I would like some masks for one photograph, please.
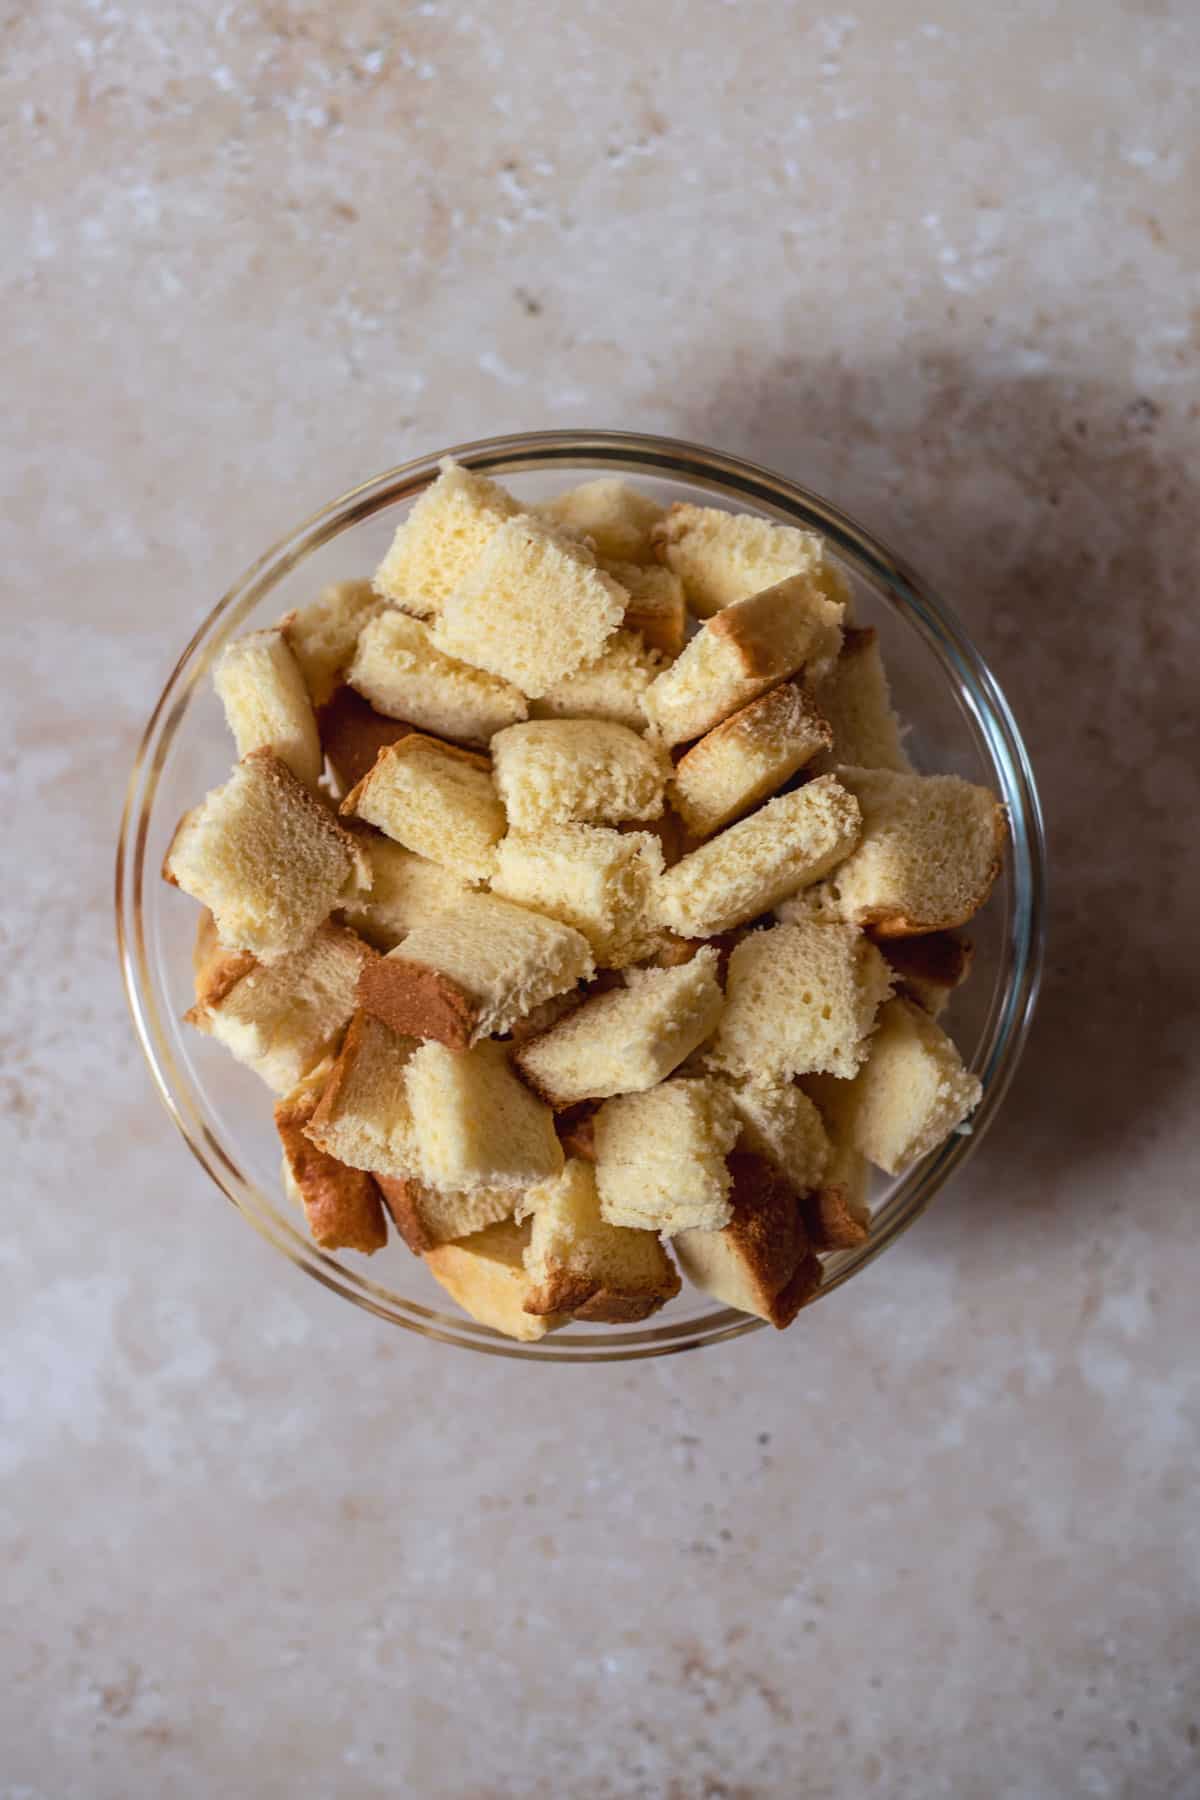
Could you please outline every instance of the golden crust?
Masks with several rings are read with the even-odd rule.
[[[275,1122],[288,1166],[305,1211],[311,1237],[318,1247],[331,1250],[352,1249],[370,1255],[387,1244],[387,1229],[382,1200],[377,1184],[369,1174],[349,1167],[318,1148],[305,1133],[317,1110],[321,1096],[314,1090],[302,1090],[280,1101],[274,1109]]]
[[[467,764],[490,774],[492,769],[491,759],[484,754],[466,749],[430,734],[409,729],[396,741],[381,750],[371,768],[355,785],[342,801],[339,809],[342,815],[354,816],[363,794],[387,761],[432,751]]]
[[[378,1018],[399,1034],[440,1042],[453,1050],[465,1050],[471,1045],[480,1016],[480,1006],[454,978],[429,965],[393,955],[373,958],[363,967],[358,984],[359,1007]]]
[[[416,727],[378,712],[352,688],[343,684],[317,714],[318,732],[324,755],[335,778],[343,789],[351,789],[364,779],[374,765],[380,751],[415,731]]]
[[[854,1212],[848,1191],[842,1185],[834,1185],[811,1192],[804,1197],[802,1208],[810,1241],[815,1250],[824,1251],[856,1247],[867,1241],[870,1227]]]

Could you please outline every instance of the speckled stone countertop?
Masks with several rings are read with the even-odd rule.
[[[6,1193],[0,1376],[0,1792],[6,1800],[412,1795],[431,1800],[1134,1797],[1200,1794],[1197,1271],[1198,751],[1200,416],[1200,11],[1186,0],[1020,0],[996,9],[902,0],[834,13],[763,0],[539,5],[46,0],[3,21],[4,493],[2,1148]],[[1012,696],[1044,786],[1056,885],[1042,1017],[1005,1114],[970,1169],[903,1244],[789,1334],[630,1368],[530,1370],[408,1340],[291,1272],[208,1187],[153,1097],[122,1007],[110,923],[111,860],[123,782],[145,712],[194,622],[265,543],[357,477],[454,439],[543,424],[646,427],[744,451],[830,494],[916,561],[955,602]]]

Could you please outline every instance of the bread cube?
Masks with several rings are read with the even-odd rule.
[[[271,750],[254,750],[235,767],[226,783],[185,815],[177,827],[163,863],[163,876],[211,910],[221,942],[229,948],[248,951],[264,963],[273,963],[305,945],[328,916],[344,887],[367,879],[356,843],[327,808]]]
[[[371,771],[342,802],[341,813],[365,820],[408,849],[450,869],[466,881],[487,881],[495,868],[496,848],[505,831],[507,822],[488,759],[414,731],[381,752]]]
[[[725,1160],[738,1135],[738,1120],[727,1089],[713,1079],[674,1077],[647,1090],[606,1100],[595,1116],[596,1178],[603,1218],[611,1224],[661,1231],[669,1236],[691,1227],[719,1230],[731,1219],[729,1172]]]
[[[400,1236],[414,1254],[422,1254],[441,1245],[468,1236],[502,1220],[511,1218],[520,1198],[520,1189],[477,1187],[464,1190],[445,1190],[414,1176],[379,1176],[377,1180],[383,1201]]]
[[[838,869],[830,890],[841,918],[870,929],[877,938],[903,937],[948,930],[965,923],[985,902],[1001,867],[1007,832],[1007,811],[989,790],[950,775],[918,776],[889,771],[839,767],[836,777],[857,800],[862,812],[862,833],[855,848]]]
[[[795,575],[773,587],[736,602],[707,621],[674,662],[658,676],[645,693],[644,708],[651,727],[668,746],[700,737],[721,721],[802,668],[816,674],[836,657],[841,639],[842,607],[826,598],[806,575]]]
[[[343,683],[345,673],[353,659],[357,638],[363,627],[383,604],[369,581],[351,580],[328,585],[315,601],[282,617],[277,623],[304,677],[312,705],[317,711],[326,706]]]
[[[213,681],[236,745],[239,758],[259,749],[270,749],[306,786],[315,787],[323,769],[323,760],[314,712],[301,671],[282,633],[277,628],[253,632],[228,644],[214,666]]]
[[[452,871],[410,851],[372,830],[362,829],[360,843],[371,877],[370,889],[342,901],[337,916],[376,949],[385,953],[395,948],[410,932],[434,919],[473,890]]]
[[[425,1253],[423,1260],[432,1275],[470,1317],[507,1337],[526,1342],[539,1340],[566,1320],[560,1316],[528,1314],[523,1307],[534,1285],[525,1268],[524,1258],[531,1236],[531,1224],[504,1220],[457,1242],[447,1243]]]
[[[514,1062],[529,1085],[557,1110],[584,1100],[649,1089],[668,1075],[715,1030],[723,1002],[716,974],[717,951],[706,947],[681,967],[627,971],[623,985],[587,1000],[544,1034],[528,1042],[515,1052]]]
[[[782,786],[793,774],[833,740],[830,729],[801,685],[787,681],[730,715],[691,747],[675,766],[668,798],[694,840],[704,839],[745,813]]]
[[[533,1220],[524,1262],[532,1285],[523,1305],[526,1311],[538,1315],[568,1314],[580,1321],[630,1324],[647,1318],[680,1291],[680,1280],[655,1231],[635,1230],[606,1223],[601,1214],[593,1165],[586,1160],[571,1159],[559,1177],[528,1190],[521,1207]]]
[[[624,629],[615,632],[600,656],[553,686],[542,698],[531,703],[529,710],[534,719],[564,718],[605,720],[641,733],[647,726],[642,701],[646,691],[661,669],[661,657],[634,631]]]
[[[785,1081],[804,1072],[827,1072],[847,1079],[854,1075],[864,1060],[879,1007],[891,991],[890,971],[876,947],[853,927],[808,922],[774,927],[749,934],[733,951],[728,968],[726,1004],[708,1060],[713,1068],[753,1081]]]
[[[821,1267],[810,1246],[797,1192],[765,1160],[739,1153],[730,1158],[732,1185],[729,1222],[720,1230],[686,1230],[675,1238],[674,1245],[682,1270],[694,1284],[725,1305],[764,1319],[780,1330],[791,1323],[802,1306],[820,1289]]]
[[[591,540],[598,557],[607,560],[623,560],[634,564],[649,561],[653,555],[650,538],[651,528],[664,518],[664,507],[617,476],[586,482],[537,505],[533,511],[552,525]]]
[[[973,946],[968,940],[947,931],[920,936],[884,939],[880,947],[892,971],[897,990],[914,1000],[933,1018],[939,1017],[947,1005],[955,989],[967,979],[973,959]]]
[[[595,661],[624,615],[626,592],[598,567],[589,551],[527,514],[501,525],[489,539],[481,555],[444,602],[435,630],[436,643],[446,652],[512,682],[529,698],[539,698],[586,663]]]
[[[747,818],[726,828],[665,872],[658,883],[658,905],[661,922],[681,936],[699,937],[727,931],[766,912],[791,892],[813,882],[844,861],[859,838],[859,805],[832,776],[823,776],[794,791],[771,800]]]
[[[429,921],[413,929],[398,948],[366,965],[358,991],[361,1005],[403,1034],[436,1040],[454,1049],[465,1049],[482,1038],[506,1033],[528,1012],[553,996],[569,992],[595,972],[588,941],[580,932],[556,920],[488,894],[466,893]]]
[[[760,1080],[731,1083],[730,1093],[739,1124],[738,1151],[766,1160],[800,1193],[821,1187],[831,1161],[833,1150],[818,1108],[794,1081]]]
[[[349,1167],[318,1149],[304,1133],[317,1107],[328,1070],[327,1064],[315,1078],[308,1079],[275,1105],[274,1120],[283,1149],[282,1176],[285,1191],[303,1211],[313,1243],[325,1250],[351,1249],[370,1255],[387,1244],[387,1228],[380,1191],[368,1173]]]
[[[408,722],[423,730],[451,740],[486,746],[494,733],[528,716],[528,703],[513,685],[444,653],[435,644],[428,628],[419,620],[389,608],[371,620],[362,630],[347,680],[379,712]]]
[[[646,566],[616,561],[603,564],[606,570],[627,593],[623,629],[637,633],[649,648],[660,653],[668,660],[676,658],[683,648],[686,634],[687,614],[682,583],[672,571],[657,565]]]
[[[826,560],[824,542],[818,535],[798,528],[771,524],[762,518],[679,502],[669,508],[666,518],[654,527],[651,534],[657,556],[682,579],[691,611],[706,620],[728,606],[795,576],[811,578],[832,599],[842,604],[849,591],[836,568]]]
[[[400,1037],[383,1024],[360,1010],[353,1019],[312,1116],[303,1130],[310,1143],[342,1163],[380,1175],[420,1174],[420,1168],[414,1127],[406,1089],[406,1067],[418,1047],[415,1040]]]
[[[416,729],[412,724],[380,715],[349,686],[341,686],[321,710],[317,722],[332,789],[337,797],[342,797],[369,773],[381,751]]]
[[[889,686],[874,628],[845,629],[840,654],[825,675],[814,684],[813,699],[832,730],[832,745],[822,750],[813,765],[820,770],[831,770],[842,764],[912,773],[912,765],[903,746],[900,725],[892,707]]]
[[[597,720],[558,719],[529,721],[498,732],[492,742],[494,780],[505,807],[510,829],[533,834],[547,827],[570,822],[601,824],[651,819],[661,814],[669,761],[660,748],[624,726]]]
[[[599,967],[621,968],[637,962],[653,948],[659,932],[648,915],[654,886],[663,869],[662,850],[656,838],[647,832],[619,832],[608,828],[571,824],[548,828],[535,836],[511,833],[499,844],[492,891],[575,927],[588,939]]]
[[[390,547],[374,578],[375,592],[421,618],[439,614],[445,600],[471,570],[498,526],[521,511],[517,502],[500,485],[445,458],[438,477],[420,497],[397,530]]]
[[[485,1040],[458,1054],[435,1042],[424,1042],[408,1062],[406,1087],[420,1158],[419,1174],[433,1186],[451,1190],[481,1187],[522,1189],[561,1172],[564,1160],[550,1109],[521,1082],[511,1068],[504,1045]]]

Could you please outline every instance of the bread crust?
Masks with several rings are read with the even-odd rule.
[[[317,714],[319,738],[328,764],[340,784],[348,790],[358,785],[369,772],[381,751],[418,729],[407,722],[389,718],[377,711],[351,687],[342,684]]]
[[[442,1241],[430,1231],[425,1221],[420,1202],[424,1187],[417,1178],[377,1175],[375,1179],[385,1206],[397,1231],[410,1250],[417,1255],[437,1248]]]
[[[856,1247],[868,1240],[869,1226],[852,1212],[849,1194],[843,1185],[832,1185],[809,1193],[803,1198],[802,1209],[811,1245],[817,1252]]]
[[[466,1050],[470,1045],[481,1015],[479,1005],[456,980],[432,966],[392,955],[373,959],[362,969],[357,992],[359,1005],[401,1035],[435,1040],[454,1050]]]
[[[352,1169],[317,1147],[305,1132],[317,1112],[322,1097],[313,1089],[288,1096],[274,1106],[274,1120],[292,1176],[302,1197],[310,1234],[315,1244],[322,1249],[352,1249],[370,1255],[387,1243],[387,1228],[382,1198],[375,1180],[364,1171]]]
[[[491,760],[487,755],[464,748],[428,733],[418,731],[410,728],[403,732],[400,738],[380,751],[370,769],[342,800],[339,810],[342,815],[354,815],[362,795],[380,769],[384,761],[391,758],[401,744],[406,752],[428,748],[490,774],[492,770]]]

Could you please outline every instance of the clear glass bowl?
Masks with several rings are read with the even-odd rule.
[[[492,439],[455,447],[390,470],[336,500],[269,551],[220,600],[184,649],[149,720],[129,782],[115,869],[118,946],[132,1016],[158,1090],[191,1151],[245,1218],[294,1264],[335,1292],[391,1322],[436,1340],[493,1354],[556,1362],[614,1360],[677,1353],[760,1329],[761,1321],[714,1305],[690,1287],[647,1326],[624,1329],[576,1326],[530,1344],[513,1343],[458,1313],[398,1237],[372,1259],[317,1250],[282,1191],[269,1090],[218,1046],[180,1021],[191,1000],[195,903],[160,880],[160,865],[179,815],[227,775],[233,752],[208,671],[227,640],[312,599],[327,582],[371,573],[407,508],[435,476],[442,454],[504,480],[528,502],[602,474],[628,473],[664,500],[723,504],[822,532],[855,590],[857,619],[878,628],[894,695],[918,767],[960,774],[998,790],[1010,811],[1011,842],[1002,878],[971,931],[977,950],[971,980],[955,997],[948,1025],[985,1090],[968,1135],[957,1135],[898,1180],[876,1182],[870,1242],[827,1257],[823,1299],[893,1243],[979,1145],[1011,1080],[1031,1018],[1042,953],[1044,850],[1038,799],[1028,759],[1004,696],[954,616],[905,564],[829,503],[765,469],[689,443],[625,433],[546,432]]]

